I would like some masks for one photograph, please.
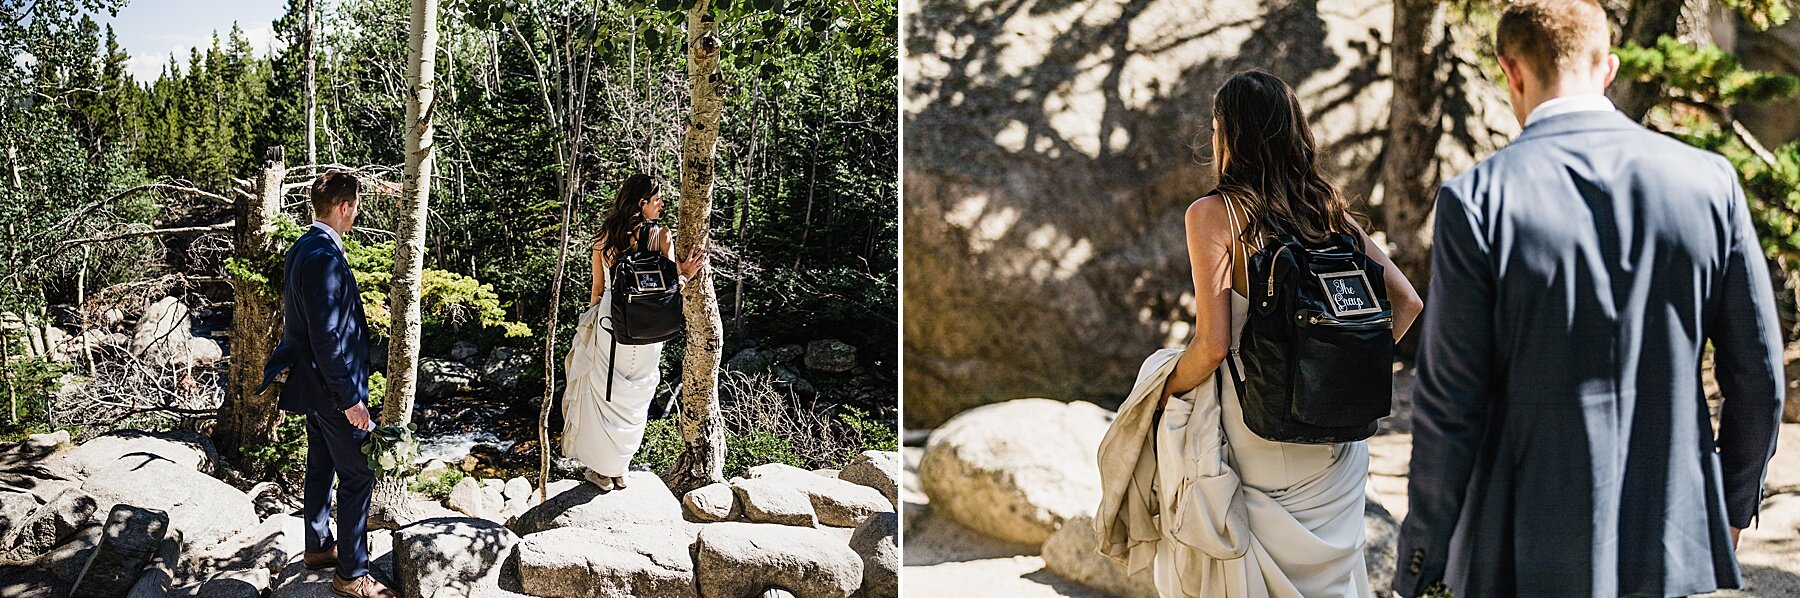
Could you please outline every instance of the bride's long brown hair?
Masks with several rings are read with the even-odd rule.
[[[605,220],[594,242],[609,259],[631,249],[632,232],[646,221],[643,211],[643,202],[660,193],[661,181],[656,175],[636,174],[628,178],[620,187],[615,198],[615,204]]]
[[[1215,95],[1213,110],[1224,161],[1219,172],[1218,192],[1243,205],[1249,219],[1239,238],[1248,245],[1256,247],[1277,227],[1307,242],[1323,242],[1331,232],[1353,232],[1351,203],[1321,172],[1316,144],[1294,91],[1281,79],[1260,70],[1250,70],[1231,75]]]

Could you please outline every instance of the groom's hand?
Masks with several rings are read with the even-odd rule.
[[[352,425],[358,429],[365,431],[372,431],[374,426],[369,412],[365,403],[358,403],[351,408],[344,410],[344,413]]]
[[[1737,549],[1742,528],[1731,527],[1731,538],[1734,551]]]

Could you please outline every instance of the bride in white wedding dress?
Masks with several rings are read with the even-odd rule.
[[[1340,232],[1361,237],[1370,257],[1383,264],[1387,296],[1393,300],[1393,336],[1400,339],[1423,307],[1404,275],[1352,219],[1349,201],[1321,176],[1316,148],[1292,89],[1270,74],[1253,71],[1233,75],[1220,89],[1214,103],[1214,155],[1220,170],[1219,191],[1195,201],[1186,214],[1187,240],[1196,298],[1195,334],[1183,351],[1163,350],[1149,360],[1101,448],[1102,480],[1107,491],[1096,519],[1103,551],[1134,569],[1149,565],[1158,595],[1228,598],[1373,596],[1364,559],[1364,498],[1369,459],[1366,443],[1300,444],[1264,440],[1247,427],[1231,368],[1250,305],[1246,267],[1271,223],[1306,238]]]
[[[643,174],[631,176],[621,187],[614,206],[594,244],[591,259],[594,276],[588,308],[579,319],[573,345],[565,361],[567,381],[563,397],[563,453],[588,467],[586,478],[603,490],[625,487],[629,463],[641,445],[651,403],[660,382],[660,360],[663,343],[613,346],[608,324],[602,322],[611,311],[610,266],[622,253],[642,247],[674,257],[672,237],[668,228],[651,224],[659,217],[664,204],[660,194],[660,180]],[[705,262],[704,252],[697,250],[678,266],[682,281],[692,277]],[[609,371],[611,375],[611,396],[607,396]]]

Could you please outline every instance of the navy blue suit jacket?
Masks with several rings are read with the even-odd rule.
[[[1759,507],[1766,466],[1774,450],[1785,389],[1780,333],[1768,271],[1735,170],[1722,158],[1641,127],[1620,112],[1573,112],[1534,122],[1510,145],[1444,185],[1437,196],[1430,290],[1422,324],[1414,405],[1409,514],[1401,529],[1395,590],[1410,597],[1441,577],[1460,598],[1487,596],[1679,596],[1738,586],[1741,581],[1727,527],[1746,527]],[[1709,340],[1723,397],[1715,432],[1702,388],[1701,367]]]
[[[265,365],[264,387],[285,370],[290,370],[279,400],[280,409],[303,414],[344,410],[367,400],[367,382],[370,370],[367,325],[357,284],[346,257],[325,232],[312,227],[288,249],[285,260],[283,292],[284,327],[281,341]]]

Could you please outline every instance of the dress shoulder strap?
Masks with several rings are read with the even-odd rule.
[[[1220,193],[1221,199],[1225,202],[1230,228],[1232,233],[1228,242],[1228,254],[1234,269],[1233,276],[1235,281],[1235,268],[1239,261],[1239,254],[1247,254],[1247,248],[1242,247],[1242,237],[1244,230],[1244,223],[1240,221],[1234,202],[1228,195]]]

